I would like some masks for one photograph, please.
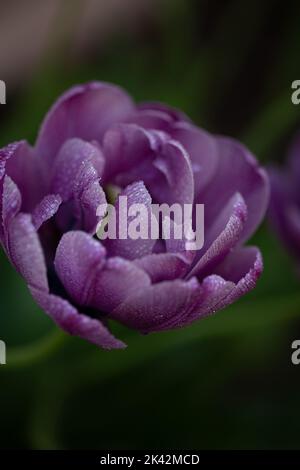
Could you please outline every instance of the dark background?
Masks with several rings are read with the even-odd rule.
[[[104,352],[81,340],[59,333],[54,325],[34,303],[22,281],[0,252],[0,338],[7,343],[7,366],[0,366],[0,448],[58,449],[97,448],[122,449],[171,448],[218,449],[300,448],[300,368],[291,364],[291,342],[300,338],[300,293],[296,262],[286,253],[268,224],[264,223],[251,242],[261,246],[265,262],[265,271],[255,290],[231,307],[213,317],[181,330],[151,335],[145,337],[116,325],[114,329],[130,346],[124,351]],[[300,108],[291,104],[291,82],[300,78],[300,2],[281,1],[143,0],[86,0],[0,1],[0,78],[7,83],[7,105],[0,105],[0,146],[23,137],[34,143],[40,121],[56,96],[73,84],[94,79],[114,82],[128,89],[137,101],[160,100],[182,109],[200,125],[212,132],[231,135],[245,142],[264,164],[284,160],[288,143],[300,125]]]

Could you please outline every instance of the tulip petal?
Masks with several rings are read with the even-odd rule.
[[[75,86],[61,96],[47,114],[43,122],[37,139],[36,148],[39,155],[50,165],[52,160],[66,140],[73,137],[78,137],[88,141],[96,140],[100,141],[106,129],[114,123],[122,120],[134,110],[134,106],[130,97],[119,87],[99,82],[93,82],[83,85]]]
[[[71,231],[63,235],[57,249],[54,263],[57,274],[69,295],[78,305],[87,305],[88,301],[89,293],[92,284],[97,273],[104,265],[106,253],[105,249],[100,242],[94,239],[89,235],[84,232],[78,231]]]
[[[158,254],[154,253],[139,259],[134,260],[134,264],[145,271],[149,275],[151,279],[152,283],[157,283],[166,280],[174,280],[183,277],[186,273],[188,269],[189,265],[185,257],[180,254],[166,253],[160,253]]]
[[[100,177],[103,171],[104,165],[104,158],[102,152],[95,144],[87,142],[77,138],[73,138],[66,141],[62,146],[55,160],[52,171],[51,184],[51,192],[55,194],[60,194],[64,202],[72,199],[74,188],[74,181],[78,174],[82,164],[87,162],[91,163],[97,173],[97,177]]]
[[[34,151],[26,141],[20,141],[11,144],[0,150],[0,182],[6,173],[14,182],[18,187],[22,195],[22,211],[27,212],[31,212],[43,196],[44,186],[41,173],[40,161],[38,160]]]
[[[48,285],[45,261],[43,251],[35,228],[31,220],[31,216],[28,214],[18,213],[10,222],[7,232],[7,244],[6,248],[9,257],[16,269],[26,281],[26,283],[41,290],[48,290]]]
[[[92,285],[89,291],[89,296],[88,305],[105,313],[109,313],[119,306],[129,296],[138,291],[141,291],[151,284],[149,276],[140,268],[131,262],[119,257],[113,257],[108,259],[104,267],[95,274]]]
[[[60,195],[48,194],[50,195],[45,196],[42,200],[34,210],[32,214],[32,220],[33,224],[37,230],[47,221],[53,217],[57,212],[62,202]]]
[[[152,332],[161,330],[167,322],[174,321],[174,319],[187,315],[193,311],[199,301],[200,290],[198,281],[194,278],[187,282],[181,280],[165,281],[148,287],[130,296],[118,307],[111,313],[110,317],[128,326],[136,329],[144,333]]]
[[[235,250],[227,256],[221,265],[217,269],[215,272],[227,280],[235,283],[235,288],[217,305],[217,309],[221,309],[237,300],[255,287],[257,282],[263,271],[263,262],[261,254],[258,248],[254,247],[243,247]]]
[[[119,256],[131,260],[145,256],[151,253],[155,244],[156,240],[151,238],[150,228],[151,226],[151,197],[143,182],[137,182],[126,187],[119,195],[115,206],[116,210],[116,232],[117,238],[113,239],[109,238],[103,243],[111,256]],[[124,228],[128,231],[129,225],[135,217],[126,217],[121,208],[120,197],[127,196],[127,209],[128,211],[133,204],[142,204],[147,212],[147,217],[146,221],[142,216],[142,223],[148,224],[147,238],[131,239],[128,234],[126,239],[118,238],[120,226],[119,221],[120,216],[123,221]]]
[[[205,242],[204,246],[197,255],[197,260],[198,260],[190,272],[189,277],[196,275],[198,278],[203,277],[212,272],[214,269],[238,243],[247,219],[247,208],[243,197],[237,192],[228,202],[215,222],[205,233]]]
[[[180,122],[175,124],[171,134],[173,139],[179,141],[188,153],[191,160],[195,184],[195,198],[197,199],[199,194],[203,191],[211,181],[216,172],[219,159],[219,154],[217,144],[215,138],[210,134],[204,130],[193,125],[187,122]]]
[[[232,139],[221,137],[216,137],[219,154],[219,160],[216,173],[208,186],[204,192],[199,194],[196,202],[200,202],[205,205],[206,223],[206,227],[209,227],[216,219],[221,212],[223,207],[233,194],[237,192],[241,193],[246,203],[248,211],[248,215],[247,220],[240,238],[240,243],[248,239],[253,233],[265,215],[269,199],[269,182],[266,172],[260,167],[253,156],[243,145]],[[216,198],[216,187],[218,192]]]
[[[76,308],[72,306],[69,302],[59,297],[40,290],[33,287],[30,287],[31,294],[40,307],[55,321],[58,326],[68,333],[72,335],[78,336],[105,349],[121,349],[127,346],[121,341],[115,338],[112,334],[100,320],[92,318],[84,314],[78,312]]]

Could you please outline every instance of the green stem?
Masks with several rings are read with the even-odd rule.
[[[56,352],[65,341],[67,336],[60,329],[56,329],[45,337],[42,338],[33,343],[23,346],[17,347],[13,349],[7,351],[7,363],[6,368],[10,369],[22,367],[30,366],[37,363],[42,361],[50,356]]]

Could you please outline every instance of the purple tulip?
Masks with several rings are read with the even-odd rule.
[[[295,138],[289,150],[287,164],[286,168],[282,169],[275,167],[270,168],[269,172],[271,185],[270,216],[272,222],[277,232],[289,251],[300,261],[300,191],[299,187],[300,183],[300,133]]]
[[[103,83],[91,83],[70,89],[51,108],[41,127],[36,144],[33,148],[24,141],[11,144],[0,150],[0,181],[2,222],[0,238],[7,256],[26,282],[32,295],[41,308],[64,330],[107,349],[125,347],[124,343],[114,337],[108,327],[108,320],[116,320],[143,333],[147,333],[181,327],[212,314],[237,300],[255,286],[263,267],[260,251],[255,247],[243,247],[244,242],[252,235],[263,218],[268,204],[268,180],[266,174],[248,150],[238,142],[230,138],[214,136],[194,125],[185,115],[162,104],[147,103],[137,106],[121,88]],[[97,207],[107,201],[108,185],[115,185],[131,202],[195,204],[202,203],[205,207],[205,245],[197,252],[184,251],[175,240],[164,241],[119,239],[102,242],[94,236],[98,222]]]

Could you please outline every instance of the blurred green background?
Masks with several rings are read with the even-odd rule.
[[[126,351],[103,352],[79,339],[62,334],[34,303],[22,281],[0,252],[1,305],[0,338],[7,343],[7,366],[0,366],[0,448],[58,449],[96,448],[121,449],[255,449],[300,448],[300,368],[291,364],[291,342],[300,338],[300,301],[299,278],[294,263],[265,222],[251,241],[261,247],[265,262],[264,273],[255,290],[233,306],[208,319],[181,330],[143,336],[115,324],[114,331],[130,345]],[[300,108],[291,104],[291,82],[300,78],[300,2],[276,1],[157,0],[71,1],[51,0],[1,1],[0,36],[0,78],[7,83],[7,104],[0,107],[0,146],[24,137],[33,144],[41,119],[58,94],[75,83],[95,79],[114,82],[128,89],[136,100],[160,100],[182,109],[200,125],[212,132],[234,136],[245,142],[264,164],[284,160],[287,144],[300,125]]]

